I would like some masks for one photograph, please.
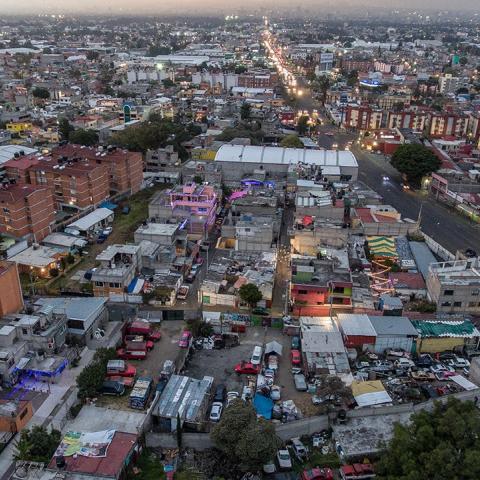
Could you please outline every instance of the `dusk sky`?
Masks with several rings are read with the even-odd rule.
[[[88,14],[105,13],[172,13],[187,12],[196,13],[227,12],[231,9],[232,3],[225,0],[137,0],[133,1],[129,0],[25,0],[21,3],[17,0],[0,0],[0,13],[20,13],[25,14],[48,13],[84,13]],[[376,5],[387,7],[446,9],[454,7],[453,12],[460,10],[471,10],[478,9],[478,0],[456,0],[453,5],[450,0],[394,0],[259,0],[244,0],[240,3],[233,3],[237,9],[257,9],[261,7],[283,7],[288,6],[294,9],[300,7],[325,7],[337,9],[350,6],[367,6],[372,8]]]

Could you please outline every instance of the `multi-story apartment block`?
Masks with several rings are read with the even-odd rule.
[[[101,148],[90,148],[77,145],[68,144],[54,149],[51,156],[55,159],[63,158],[64,160],[74,159],[87,160],[92,164],[101,165],[107,167],[109,178],[109,186],[110,192],[118,193],[123,192],[135,193],[140,190],[143,179],[143,163],[142,154],[138,152],[133,152],[115,147]]]
[[[0,232],[13,237],[19,238],[31,235],[35,241],[40,241],[51,232],[50,226],[55,222],[55,211],[53,199],[50,189],[43,186],[21,185],[11,184],[3,186],[0,190]]]
[[[447,73],[447,74],[440,76],[439,81],[439,90],[442,95],[446,95],[451,93],[455,93],[455,91],[459,88],[460,82],[459,78]]]
[[[238,87],[255,88],[272,88],[277,84],[278,78],[276,74],[268,72],[248,72],[239,75],[238,80]]]
[[[433,301],[437,304],[437,312],[480,314],[480,258],[471,258],[473,259],[434,263],[430,264],[428,274],[426,281],[428,292]]]
[[[468,123],[468,116],[463,114],[447,113],[442,113],[433,113],[430,115],[429,126],[429,132],[430,136],[435,137],[452,136],[463,137],[467,135]]]
[[[0,263],[0,317],[20,311],[23,307],[23,298],[17,265],[14,262],[2,261]]]
[[[403,129],[410,129],[414,131],[418,131],[423,132],[427,124],[429,117],[429,113],[420,111],[407,111],[397,112],[389,111],[387,118],[387,123],[386,127],[390,129],[400,128]]]
[[[383,112],[380,110],[374,110],[367,106],[353,106],[349,105],[346,110],[344,124],[347,128],[351,128],[361,130],[374,130],[382,127]]]

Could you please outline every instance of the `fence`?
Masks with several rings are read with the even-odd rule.
[[[455,255],[442,246],[432,238],[424,233],[423,234],[423,235],[425,242],[430,249],[444,260],[447,261],[451,260],[455,260]]]

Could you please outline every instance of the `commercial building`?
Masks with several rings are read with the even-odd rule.
[[[437,311],[441,312],[456,313],[467,313],[476,314],[480,313],[480,258],[473,258],[466,260],[459,260],[447,262],[434,263],[430,264],[426,281],[428,292],[431,298],[437,305]]]
[[[369,316],[369,319],[376,333],[376,340],[374,348],[374,353],[383,353],[387,349],[400,349],[408,352],[412,352],[414,342],[418,335],[418,332],[407,317],[393,316]]]
[[[314,376],[335,375],[340,377],[343,381],[349,385],[352,381],[348,358],[340,331],[331,317],[299,317],[300,333],[302,345],[302,353],[304,357],[304,363],[309,374]]]
[[[289,169],[304,165],[312,165],[322,167],[339,167],[341,180],[356,180],[358,175],[358,164],[354,155],[349,151],[303,149],[259,146],[249,146],[225,144],[220,147],[215,157],[215,161],[222,169],[224,180],[229,181],[239,181],[252,175],[257,171],[262,172],[273,180],[278,179],[286,179]]]
[[[52,194],[49,188],[41,187],[37,187],[30,185],[22,185],[10,184],[0,188],[0,233],[17,238],[30,236],[34,241],[39,242],[50,233],[51,227],[55,221],[55,209]]]
[[[364,314],[343,314],[339,313],[337,316],[337,323],[342,334],[345,347],[350,348],[358,348],[362,350],[371,349],[372,351],[376,342],[377,334],[368,316]]]
[[[24,307],[23,300],[22,289],[21,287],[18,270],[16,263],[9,261],[0,261],[0,317],[20,311]]]

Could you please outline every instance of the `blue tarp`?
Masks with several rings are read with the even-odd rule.
[[[258,415],[260,415],[266,419],[270,420],[272,416],[273,402],[271,399],[257,393],[254,397],[253,402],[254,407]]]
[[[134,277],[128,286],[127,291],[128,293],[132,293],[134,290],[138,279]]]
[[[106,208],[113,211],[117,208],[118,205],[113,203],[109,201],[105,201],[98,206],[101,208]]]

